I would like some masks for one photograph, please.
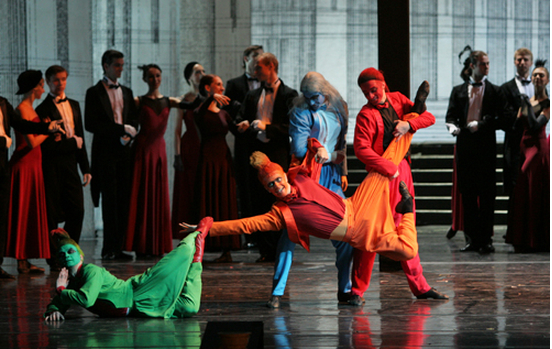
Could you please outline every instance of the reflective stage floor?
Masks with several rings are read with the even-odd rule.
[[[264,307],[271,290],[272,264],[253,262],[259,257],[256,251],[233,251],[233,263],[204,263],[202,307],[194,318],[173,320],[132,318],[101,319],[83,309],[72,308],[67,312],[65,321],[55,326],[46,324],[41,317],[54,291],[57,275],[32,276],[21,275],[14,281],[0,280],[0,348],[199,348],[208,321],[262,321],[264,325],[264,348],[550,348],[550,254],[514,254],[512,247],[503,243],[504,227],[497,227],[495,234],[496,253],[484,256],[474,252],[463,253],[457,252],[464,240],[462,232],[450,241],[445,238],[446,226],[419,227],[420,256],[428,284],[451,296],[449,301],[416,300],[410,292],[403,272],[382,273],[376,260],[370,288],[365,295],[366,303],[361,307],[338,305],[336,297],[337,290],[333,248],[328,241],[311,238],[311,254],[298,247],[285,296],[280,309],[275,310]],[[118,277],[125,278],[140,273],[155,263],[157,259],[122,262],[102,262],[99,258],[98,239],[81,243],[86,255],[85,261],[104,266]],[[17,274],[16,261],[6,258],[3,268],[10,273]],[[206,253],[205,262],[218,257],[218,253]],[[47,267],[44,261],[34,260],[37,265]]]

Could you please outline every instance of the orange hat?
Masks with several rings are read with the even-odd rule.
[[[265,184],[265,178],[274,172],[280,172],[283,174],[285,174],[282,167],[279,164],[271,162],[269,158],[263,153],[258,151],[254,151],[250,157],[250,163],[254,168],[258,170],[258,177],[261,183]]]

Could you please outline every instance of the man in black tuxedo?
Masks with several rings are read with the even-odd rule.
[[[243,218],[252,216],[251,195],[249,191],[250,187],[250,182],[256,180],[256,178],[249,178],[250,171],[249,168],[249,146],[247,142],[247,138],[242,136],[242,133],[235,136],[234,147],[234,165],[236,181],[238,189],[239,217]],[[242,62],[242,66],[244,69],[244,73],[238,77],[228,80],[225,93],[231,100],[243,103],[247,93],[260,87],[260,83],[255,76],[254,69],[257,61],[257,57],[264,52],[262,46],[258,45],[253,45],[246,48],[243,53]],[[252,247],[253,237],[248,235],[245,238],[248,245]]]
[[[298,96],[297,91],[287,86],[278,78],[278,60],[272,53],[265,53],[259,55],[255,70],[255,75],[261,83],[261,87],[247,93],[237,118],[239,131],[245,129],[244,136],[249,146],[247,153],[248,158],[253,151],[260,151],[266,154],[272,162],[278,163],[286,172],[290,161],[289,124],[289,112],[291,108],[293,99]],[[252,210],[252,215],[262,214],[269,210],[275,200],[273,196],[267,192],[256,178],[255,170],[251,166],[246,165],[250,172],[248,185],[251,194],[250,199]],[[257,234],[257,242],[261,256],[257,262],[271,262],[275,260],[276,247],[281,232]]]
[[[102,57],[102,67],[104,71],[104,77],[96,85],[89,88],[86,93],[85,106],[85,129],[93,134],[91,165],[91,172],[93,179],[91,183],[91,190],[94,203],[98,207],[101,192],[103,224],[103,237],[102,259],[106,260],[123,259],[131,259],[130,255],[122,254],[122,245],[126,231],[130,193],[132,164],[130,153],[130,140],[135,136],[138,123],[137,113],[132,90],[119,84],[118,80],[123,70],[124,57],[121,52],[114,50],[107,50]]]
[[[516,67],[516,76],[511,80],[502,85],[501,89],[508,103],[513,112],[505,115],[503,128],[505,132],[504,145],[503,170],[504,180],[504,192],[509,196],[511,195],[516,182],[517,176],[520,166],[520,144],[523,133],[523,128],[518,128],[514,129],[514,124],[520,105],[520,95],[525,94],[530,98],[534,96],[534,87],[531,82],[530,69],[533,64],[533,56],[531,51],[526,48],[519,48],[514,55],[514,63]]]
[[[456,151],[457,155],[458,184],[461,193],[464,212],[464,231],[468,238],[469,242],[461,251],[477,251],[481,253],[489,253],[494,252],[492,241],[496,192],[496,129],[500,124],[505,111],[506,102],[499,87],[486,80],[489,69],[489,59],[486,53],[479,51],[473,51],[470,57],[472,73],[469,81],[454,87],[452,91],[446,116],[446,121],[452,134],[457,135]]]
[[[260,87],[260,83],[255,76],[255,68],[258,56],[264,53],[262,45],[253,45],[248,47],[244,50],[243,57],[242,66],[244,70],[244,73],[238,77],[228,80],[225,91],[225,95],[229,97],[231,100],[235,100],[241,103],[243,102],[247,93]]]
[[[13,142],[10,136],[10,126],[21,133],[28,134],[44,134],[56,132],[60,130],[60,121],[52,121],[48,123],[36,123],[31,121],[23,120],[14,110],[11,104],[4,98],[0,96],[0,265],[2,265],[6,247],[10,191],[10,174],[8,166],[8,151]],[[15,277],[9,274],[0,267],[0,279],[15,279]]]
[[[78,242],[81,234],[84,215],[83,187],[90,183],[91,177],[88,158],[84,140],[84,135],[81,112],[79,104],[76,100],[67,98],[65,91],[68,73],[65,68],[58,65],[53,65],[46,70],[45,74],[46,82],[49,87],[50,92],[43,101],[35,110],[41,119],[61,120],[65,135],[57,134],[51,136],[41,144],[43,173],[45,185],[48,221],[48,227],[50,231],[56,229],[59,222],[65,222],[64,229]],[[83,177],[82,184],[79,174],[79,167]]]

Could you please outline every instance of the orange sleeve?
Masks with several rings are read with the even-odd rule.
[[[255,232],[270,231],[277,231],[285,228],[285,221],[281,212],[277,207],[273,206],[271,210],[265,214],[242,219],[214,222],[210,230],[209,235],[214,237],[216,236],[250,234]]]

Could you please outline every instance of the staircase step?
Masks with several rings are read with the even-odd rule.
[[[454,144],[444,144],[424,143],[411,145],[411,168],[415,190],[417,225],[440,224],[447,225],[451,224],[451,206],[452,172],[454,148]],[[349,187],[345,194],[347,198],[351,196],[365,178],[367,174],[364,164],[355,157],[352,146],[349,146],[348,153]],[[495,207],[495,224],[507,224],[508,197],[497,195]],[[497,186],[497,193],[503,193],[502,182],[502,150],[503,144],[497,144],[497,172],[496,176]]]
[[[449,225],[452,223],[451,210],[432,210],[416,209],[416,226],[429,225]],[[507,211],[503,210],[495,210],[494,223],[496,225],[507,225]]]
[[[415,198],[416,202],[416,210],[423,209],[429,210],[433,209],[438,210],[443,210],[441,209],[450,210],[451,208],[451,196],[421,196],[417,195]],[[502,196],[497,196],[495,204],[495,211],[508,210],[508,197]]]

